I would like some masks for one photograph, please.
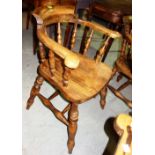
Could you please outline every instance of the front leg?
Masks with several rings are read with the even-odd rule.
[[[71,107],[69,113],[69,119],[68,134],[68,141],[67,146],[68,144],[68,150],[70,154],[71,154],[75,144],[75,139],[74,141],[77,129],[78,114],[78,105],[74,103],[71,103]]]
[[[106,102],[107,88],[107,86],[106,86],[101,90],[100,95],[101,97],[100,102],[101,108],[104,109]]]
[[[31,90],[30,96],[27,102],[27,106],[26,109],[29,109],[33,103],[35,98],[38,94],[40,90],[40,88],[44,80],[43,77],[42,77],[39,75],[38,75],[34,83],[34,85]]]

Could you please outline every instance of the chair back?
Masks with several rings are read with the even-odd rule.
[[[82,20],[77,18],[74,14],[70,12],[70,8],[69,7],[64,10],[64,8],[62,9],[60,5],[59,7],[51,9],[52,14],[46,15],[50,12],[49,8],[47,11],[47,8],[41,11],[39,15],[34,12],[33,14],[37,21],[37,32],[39,41],[40,54],[41,62],[42,62],[46,59],[48,59],[50,71],[51,71],[51,76],[55,76],[54,75],[57,70],[61,71],[61,73],[63,77],[63,82],[66,87],[68,82],[71,70],[76,69],[77,69],[80,64],[80,62],[85,60],[86,59],[92,61],[94,61],[94,66],[96,62],[97,63],[101,63],[103,57],[107,50],[109,50],[109,45],[111,45],[111,39],[119,38],[121,36],[118,32],[114,31],[92,22]],[[70,24],[72,29],[71,28],[70,39],[70,43],[68,48],[63,46],[63,42],[64,36],[63,36],[66,26],[66,24]],[[81,42],[80,43],[85,28],[89,29],[89,33],[87,33],[87,36],[84,41],[84,47],[82,53],[79,53],[80,46]],[[51,36],[47,30],[46,29],[51,26],[56,26],[57,29],[56,36]],[[91,43],[94,47],[95,46],[94,51],[97,53],[93,53],[93,57],[89,57],[92,56],[88,54],[91,49]],[[98,45],[93,45],[94,43],[92,42],[96,42]],[[90,64],[86,64],[85,69]],[[100,37],[96,37],[99,36],[96,34],[100,34]],[[97,50],[95,48],[98,46]]]

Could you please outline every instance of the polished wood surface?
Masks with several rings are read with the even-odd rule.
[[[117,133],[120,137],[117,147],[115,151],[114,155],[132,155],[132,117],[130,115],[124,114],[119,114],[116,118],[115,120],[114,127]]]
[[[102,62],[102,58],[104,55],[106,50],[109,43],[109,38],[113,38],[113,39],[121,37],[120,33],[117,32],[104,27],[103,26],[79,19],[74,15],[73,10],[70,6],[66,7],[62,6],[57,6],[51,7],[47,6],[38,8],[34,11],[33,15],[36,19],[37,23],[37,35],[40,42],[39,45],[40,53],[40,63],[38,67],[38,77],[31,91],[30,97],[27,103],[27,108],[30,108],[33,102],[35,97],[38,96],[44,105],[54,113],[55,117],[63,123],[68,126],[68,150],[71,154],[75,143],[75,137],[77,129],[78,113],[78,105],[94,97],[99,93],[102,95],[101,100],[101,105],[103,108],[105,104],[106,88],[108,83],[114,74],[113,70],[109,66]],[[82,54],[74,50],[75,45],[77,40],[76,36],[77,36],[79,29],[78,24],[81,27],[89,27],[90,31],[90,35],[87,39],[85,43],[85,47]],[[90,45],[93,40],[93,33],[99,32],[107,37],[107,39],[103,39],[103,42],[100,48],[96,52],[96,56],[93,58],[89,58],[87,54],[89,53]],[[63,29],[63,25],[68,23],[73,25],[73,30],[71,36],[71,40],[69,48],[63,46],[63,37],[62,33]],[[54,107],[50,100],[57,96],[59,92],[69,103],[65,108],[61,111]],[[39,91],[42,84],[44,80],[53,86],[57,91],[48,98],[44,97]],[[50,37],[46,28],[54,24],[57,28],[57,36],[55,39]],[[63,115],[68,111],[68,119]],[[38,78],[41,80],[38,83]]]
[[[111,76],[112,72],[110,68],[107,66],[103,64],[100,64],[100,63],[96,65],[93,61],[79,56],[80,58],[80,64],[78,68],[74,70],[70,70],[71,72],[70,77],[69,75],[68,86],[66,87],[65,88],[62,82],[63,80],[62,72],[63,74],[63,68],[57,66],[61,66],[59,60],[56,60],[56,66],[55,78],[51,78],[50,73],[49,66],[48,62],[46,62],[40,66],[39,70],[40,74],[43,74],[45,79],[47,80],[60,90],[61,90],[62,95],[65,96],[66,99],[72,102],[80,103],[83,102],[96,95],[96,93],[100,91],[107,81]],[[106,72],[105,73],[101,71],[103,70]],[[98,75],[99,76],[94,76],[94,75]],[[88,66],[86,69],[86,65]],[[88,71],[92,70],[91,71],[91,72]]]

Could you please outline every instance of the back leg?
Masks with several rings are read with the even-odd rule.
[[[40,90],[40,88],[44,80],[43,77],[42,77],[39,75],[38,75],[34,83],[34,85],[31,90],[30,96],[27,102],[27,106],[26,109],[29,109],[33,103],[35,98],[39,92]]]
[[[101,97],[100,102],[101,108],[104,109],[106,102],[107,88],[107,86],[106,86],[101,90],[100,95]]]
[[[77,126],[79,112],[78,111],[78,105],[74,103],[71,103],[71,105],[68,115],[69,113],[69,118],[67,119],[69,119],[68,134],[68,140],[67,144],[68,146],[68,150],[69,154],[71,154],[75,144],[75,137],[77,130],[77,128],[78,124]]]

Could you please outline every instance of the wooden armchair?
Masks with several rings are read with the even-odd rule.
[[[130,84],[132,83],[132,45],[131,47],[132,43],[132,16],[124,16],[123,20],[124,26],[124,38],[122,43],[122,47],[121,51],[120,56],[116,62],[116,69],[119,74],[118,78],[117,76],[117,81],[119,81],[124,75],[127,79],[127,81],[118,88],[116,89],[110,85],[108,85],[108,88],[119,98],[123,101],[131,108],[132,108],[132,102],[124,96],[122,95],[121,90],[125,88]]]
[[[101,62],[103,56],[109,44],[111,38],[118,38],[122,36],[119,33],[108,29],[99,25],[78,19],[73,14],[69,14],[71,8],[64,8],[66,9],[60,7],[52,16],[50,12],[54,12],[54,8],[49,9],[45,8],[35,10],[33,14],[37,21],[37,33],[39,41],[40,59],[40,64],[38,68],[38,75],[34,84],[31,91],[30,96],[27,102],[27,110],[32,105],[36,96],[38,96],[44,105],[52,111],[58,120],[65,124],[68,128],[68,147],[69,153],[71,153],[75,144],[74,140],[77,128],[78,114],[78,105],[94,97],[99,93],[102,95],[101,100],[101,104],[103,108],[105,104],[106,87],[113,74],[112,69],[107,65]],[[96,31],[106,35],[102,43],[101,47],[98,51],[94,59],[90,58],[87,56],[90,45],[93,40],[93,35]],[[83,55],[75,51],[75,46],[77,43],[77,35],[80,34],[78,25],[83,25],[80,27],[90,27],[90,33],[85,43],[85,47],[83,53]],[[70,48],[63,47],[63,40],[62,31],[63,23],[69,23],[73,25],[73,29],[71,37]],[[57,96],[59,93],[70,103],[61,111],[54,107],[50,100]],[[57,91],[48,98],[45,97],[39,92],[44,80],[52,85]],[[57,36],[56,40],[50,38],[46,29],[50,25],[57,24]],[[63,115],[68,111],[68,119]]]

